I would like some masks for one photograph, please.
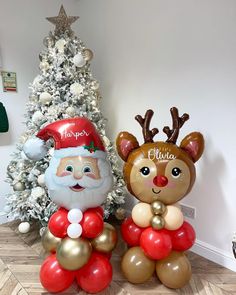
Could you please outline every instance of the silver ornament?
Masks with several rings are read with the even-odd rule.
[[[25,189],[25,184],[20,182],[18,182],[13,185],[13,190],[16,191],[24,191]]]

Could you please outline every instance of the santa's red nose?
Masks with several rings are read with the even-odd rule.
[[[156,186],[160,187],[163,187],[167,185],[168,184],[168,180],[165,176],[161,175],[156,176],[153,180],[153,182]]]

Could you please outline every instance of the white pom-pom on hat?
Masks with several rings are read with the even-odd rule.
[[[48,151],[44,141],[41,139],[37,137],[35,137],[26,141],[26,142],[23,147],[23,150],[25,154],[29,159],[37,161],[37,160],[41,160],[45,156]]]

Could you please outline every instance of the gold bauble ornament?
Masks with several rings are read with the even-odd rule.
[[[13,190],[16,191],[24,191],[25,189],[25,184],[20,182],[18,182],[13,185]]]
[[[64,269],[71,270],[77,270],[79,269],[87,263],[91,255],[92,249],[90,242],[82,238],[74,239],[68,237],[64,239],[63,239],[61,243],[59,245],[57,249],[56,256],[59,263]]]
[[[52,234],[48,228],[43,232],[42,239],[42,245],[46,252],[50,252],[55,253],[56,251],[57,246],[60,244],[61,240],[61,238],[56,237]]]
[[[162,229],[164,227],[165,223],[164,219],[160,216],[156,215],[152,217],[151,221],[151,225],[153,229],[158,230]]]
[[[93,57],[93,53],[92,50],[88,49],[85,49],[83,52],[83,56],[86,61],[91,61]]]
[[[115,213],[115,217],[119,220],[124,220],[125,218],[126,210],[125,209],[120,207],[120,208],[117,209]]]
[[[115,247],[117,243],[117,234],[115,228],[111,225],[110,224],[105,222],[104,225],[104,227],[102,233],[97,237],[92,240],[91,243],[94,249],[100,252],[108,253],[112,251]]]
[[[157,215],[161,215],[165,213],[166,207],[162,202],[158,201],[153,201],[155,202],[151,203],[151,207],[153,214]]]

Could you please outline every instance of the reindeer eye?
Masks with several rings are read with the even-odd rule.
[[[73,166],[69,165],[67,166],[66,166],[65,170],[69,172],[73,172]]]
[[[176,167],[172,169],[172,175],[174,178],[178,178],[180,176],[181,172],[182,172],[180,168]]]
[[[147,167],[142,167],[140,170],[140,171],[144,176],[148,176],[150,173],[150,169]]]

